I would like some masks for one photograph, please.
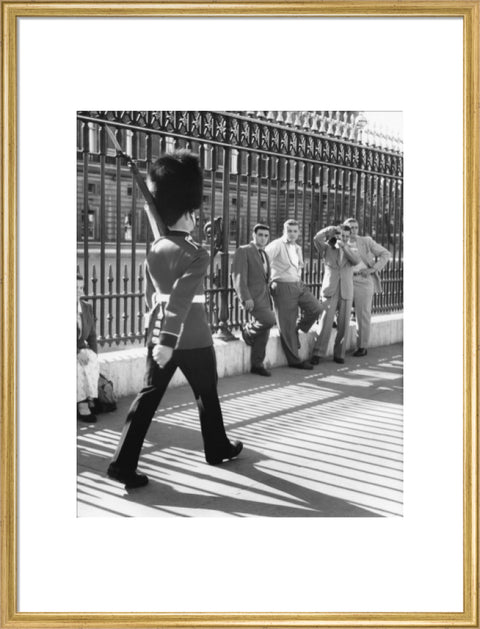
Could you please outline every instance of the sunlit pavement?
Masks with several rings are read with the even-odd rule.
[[[105,472],[119,438],[131,397],[121,400],[115,413],[100,415],[97,425],[78,424],[78,516],[185,517],[201,516],[338,517],[402,516],[403,420],[403,346],[397,345],[370,349],[366,357],[358,358],[348,355],[343,366],[326,359],[312,371],[301,371],[285,367],[274,369],[271,379],[249,374],[222,379],[218,384],[228,437],[243,440],[244,449],[239,458],[217,466],[208,466],[204,460],[196,405],[189,386],[168,390],[152,422],[140,459],[139,470],[146,473],[151,481],[146,487],[128,491],[120,484],[107,478]]]

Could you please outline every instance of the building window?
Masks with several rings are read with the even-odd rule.
[[[99,129],[97,124],[89,122],[88,124],[89,130],[89,153],[99,153]]]
[[[127,130],[125,139],[126,145],[126,154],[131,156],[133,148],[132,144],[133,138],[133,133],[131,130]]]
[[[207,170],[212,170],[213,166],[213,151],[211,146],[205,144],[204,149],[204,169]]]
[[[259,162],[260,158],[258,155],[254,154],[251,158],[251,173],[253,176],[257,176],[259,172]]]
[[[272,159],[271,172],[271,179],[275,180],[276,179],[278,178],[278,160],[276,159]]]
[[[94,240],[95,236],[95,211],[88,209],[87,230],[87,240]],[[81,237],[81,240],[84,240],[85,234],[85,215],[86,214],[82,213]]]
[[[239,151],[235,149],[233,149],[231,153],[231,174],[238,174],[239,156]]]
[[[132,213],[130,212],[128,213],[127,213],[124,219],[124,240],[127,241],[132,241]]]
[[[236,217],[235,217],[230,220],[230,225],[229,238],[230,242],[235,242],[237,233],[237,221]]]
[[[265,156],[259,154],[258,159],[258,176],[261,177],[266,177],[267,175],[267,162]]]

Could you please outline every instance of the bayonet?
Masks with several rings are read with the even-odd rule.
[[[153,197],[133,158],[124,152],[115,135],[114,131],[107,125],[104,126],[119,156],[123,157],[127,162],[131,170],[133,176],[139,188],[143,195],[146,202],[145,209],[155,240],[166,234],[166,228],[160,216]]]

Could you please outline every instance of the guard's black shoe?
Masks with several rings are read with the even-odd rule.
[[[78,413],[77,416],[78,420],[79,420],[85,423],[96,423],[97,421],[97,416],[92,413],[91,413],[87,415],[82,415]]]
[[[239,455],[243,448],[243,443],[239,440],[238,440],[231,443],[231,447],[229,453],[221,457],[213,458],[207,458],[207,463],[211,465],[216,465],[221,464],[224,460],[229,459],[231,460]]]
[[[320,363],[321,357],[316,355],[315,355],[310,358],[310,364],[314,365],[318,365]]]
[[[335,362],[339,364],[344,364],[345,362],[346,361],[342,358],[338,357],[335,357],[333,358],[334,362]]]
[[[247,334],[245,328],[243,328],[241,332],[243,340],[248,346],[252,346],[253,345],[253,341]]]
[[[126,489],[138,488],[144,486],[148,484],[148,477],[144,474],[140,474],[135,471],[124,472],[117,467],[113,464],[111,464],[108,469],[107,472],[108,477],[114,480],[116,480],[124,484]]]
[[[362,357],[367,355],[367,349],[365,348],[361,348],[360,346],[354,353],[353,351],[353,356],[358,357]]]
[[[250,372],[257,375],[269,377],[271,376],[271,372],[270,372],[262,366],[256,367],[252,366]]]
[[[288,365],[290,366],[288,367],[299,369],[307,370],[311,370],[313,369],[313,365],[309,362],[305,361],[302,362]]]

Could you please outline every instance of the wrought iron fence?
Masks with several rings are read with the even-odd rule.
[[[368,234],[392,252],[392,260],[382,273],[383,294],[374,296],[374,313],[400,311],[403,307],[403,158],[401,140],[385,133],[376,133],[358,123],[357,112],[285,112],[103,111],[79,113],[77,119],[77,216],[79,268],[85,279],[85,292],[93,304],[100,344],[110,346],[134,342],[143,338],[144,288],[143,261],[153,238],[143,209],[144,202],[124,158],[117,154],[105,130],[107,124],[113,129],[123,151],[132,157],[145,175],[150,165],[161,153],[186,147],[199,154],[204,171],[204,195],[195,237],[200,242],[205,242],[204,223],[222,218],[221,252],[215,257],[214,242],[210,242],[212,261],[205,283],[207,309],[212,330],[227,339],[231,330],[240,327],[245,317],[232,288],[230,274],[231,257],[236,247],[249,241],[253,225],[259,221],[270,225],[272,239],[280,235],[285,219],[295,217],[301,225],[302,244],[305,261],[304,280],[318,297],[324,269],[312,243],[315,233],[324,226],[338,223],[350,216],[358,218],[361,234]]]

